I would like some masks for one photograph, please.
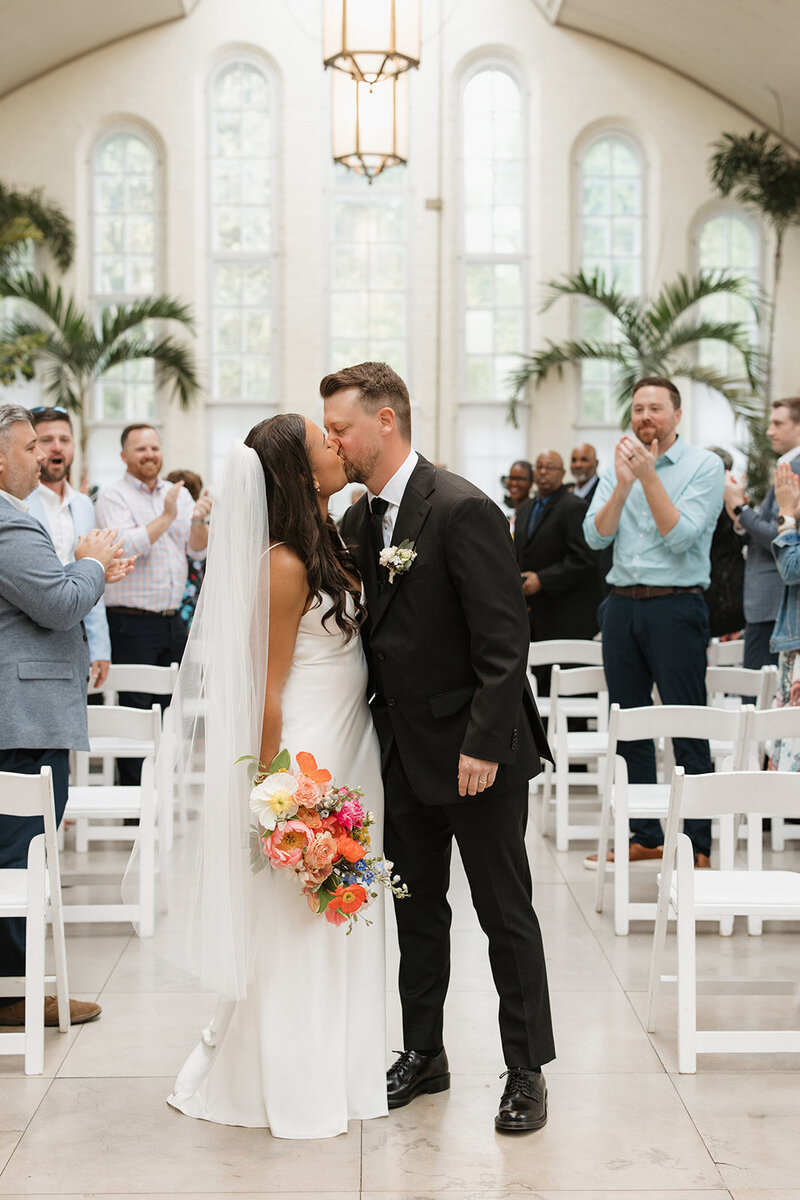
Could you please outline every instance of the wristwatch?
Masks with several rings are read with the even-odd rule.
[[[733,511],[734,515],[738,518],[743,510],[750,507],[748,504],[741,504],[734,506]]]
[[[796,518],[780,514],[777,517],[777,523],[778,527],[781,532],[785,529],[796,529],[797,525]]]

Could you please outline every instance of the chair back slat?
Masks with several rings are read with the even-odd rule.
[[[758,670],[749,668],[740,667],[708,666],[705,678],[706,690],[710,703],[719,698],[728,697],[744,697],[755,696],[758,708],[768,707],[774,697],[777,684],[777,669],[773,666],[765,666]]]
[[[583,639],[551,639],[529,644],[528,667],[551,665],[602,665],[602,644],[598,641]]]
[[[50,767],[42,767],[40,774],[22,774],[7,772],[0,772],[0,814],[19,817],[44,816],[52,791],[52,772]]]
[[[600,694],[607,693],[607,685],[603,666],[584,666],[565,669],[555,665],[553,669],[551,680],[551,704],[561,696],[575,696],[589,694]]]
[[[106,681],[97,689],[90,682],[88,690],[90,694],[112,695],[121,692],[142,692],[153,695],[172,695],[175,689],[179,667],[176,662],[164,667],[145,664],[125,664],[111,663]]]
[[[612,742],[642,740],[662,737],[673,738],[689,738],[705,740],[728,741],[733,745],[743,737],[746,720],[743,716],[744,709],[723,709],[700,706],[658,705],[622,709],[616,704],[611,707],[609,729]]]
[[[142,709],[113,705],[91,705],[87,708],[89,733],[90,738],[104,737],[145,741],[153,741],[157,747],[160,738],[161,722],[161,710],[156,704],[148,709]]]
[[[800,739],[800,706],[788,706],[780,708],[757,710],[751,711],[745,735],[747,743],[759,745],[764,742],[780,739]],[[797,784],[800,786],[800,776]]]
[[[733,667],[743,665],[744,657],[744,639],[740,638],[732,641],[723,642],[718,638],[712,638],[709,646],[708,661],[711,667]]]
[[[676,767],[673,779],[673,792],[677,794],[679,802],[679,818],[684,819],[711,819],[725,814],[752,813],[764,816],[800,817],[800,780],[796,772],[758,771],[745,771],[697,775],[685,775],[682,768]]]

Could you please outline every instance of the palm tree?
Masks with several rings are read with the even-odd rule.
[[[39,188],[26,192],[15,190],[0,182],[0,276],[5,276],[18,264],[21,250],[29,239],[45,245],[61,271],[66,271],[71,265],[74,253],[74,233],[72,223],[60,208],[45,197],[43,190]]]
[[[182,408],[188,408],[200,393],[197,365],[192,350],[174,338],[148,332],[146,323],[172,320],[191,331],[195,323],[189,307],[167,296],[150,297],[103,312],[98,329],[73,298],[64,295],[60,286],[54,289],[48,279],[28,273],[17,278],[0,278],[0,296],[26,302],[27,308],[9,322],[5,331],[0,332],[0,341],[44,334],[44,340],[35,352],[37,365],[41,366],[45,395],[56,405],[60,405],[80,415],[82,461],[85,468],[88,433],[88,397],[92,388],[106,372],[127,362],[149,360],[154,361],[157,386],[172,386]]]
[[[589,276],[581,271],[548,284],[551,294],[544,306],[545,311],[562,296],[570,296],[600,307],[613,321],[613,331],[606,340],[570,340],[557,344],[549,340],[545,349],[524,358],[523,365],[508,377],[514,387],[509,410],[510,419],[516,424],[516,407],[530,380],[538,385],[555,369],[561,374],[565,366],[588,361],[610,361],[616,365],[615,398],[623,428],[630,420],[632,389],[637,379],[646,376],[680,376],[699,382],[725,396],[737,416],[750,423],[761,410],[750,397],[762,387],[762,354],[752,347],[746,326],[738,321],[718,322],[690,312],[706,297],[723,294],[741,297],[750,303],[758,317],[759,309],[752,295],[752,282],[719,272],[701,274],[693,278],[680,274],[673,283],[664,284],[653,301],[625,295],[598,270]],[[740,352],[746,376],[738,379],[697,363],[692,350],[705,341],[714,341]]]
[[[781,274],[783,245],[789,227],[800,225],[800,159],[790,154],[783,142],[764,132],[751,131],[747,136],[725,134],[715,145],[709,164],[711,180],[723,196],[728,196],[733,192],[741,203],[758,211],[772,228],[775,236],[773,263],[772,301],[768,329],[764,396],[770,398],[773,363],[776,305]]]

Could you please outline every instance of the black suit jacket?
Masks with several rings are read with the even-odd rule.
[[[600,593],[603,599],[610,593],[610,586],[606,580],[613,564],[613,542],[610,545],[599,550],[592,551],[598,568]],[[585,496],[581,497],[587,508],[590,506],[600,481],[597,475],[594,483]]]
[[[582,525],[586,510],[586,502],[574,496],[563,486],[550,497],[532,533],[528,535],[528,524],[534,500],[527,501],[519,508],[515,529],[515,546],[520,572],[531,571],[537,574],[542,586],[539,592],[527,598],[531,639],[538,641],[556,638],[593,638],[598,631],[597,610],[602,597],[597,559],[583,538]]]
[[[421,457],[408,483],[398,514],[392,544],[412,540],[417,556],[409,571],[379,589],[375,556],[370,544],[367,496],[362,497],[344,516],[341,531],[359,566],[366,592],[368,616],[363,635],[370,671],[370,686],[378,694],[372,709],[385,759],[395,741],[405,771],[420,801],[433,805],[460,803],[457,784],[459,753],[500,764],[496,782],[488,795],[498,794],[535,776],[541,769],[540,757],[552,758],[527,679],[528,632],[525,607],[506,518],[489,498],[462,478],[435,467]]]

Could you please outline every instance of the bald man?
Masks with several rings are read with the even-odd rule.
[[[574,483],[573,494],[589,504],[599,481],[598,470],[598,459],[595,447],[587,442],[574,447],[571,455],[570,468]]]
[[[516,521],[515,546],[529,613],[531,640],[539,641],[557,638],[592,638],[598,631],[597,611],[601,598],[596,558],[585,542],[582,525],[587,509],[586,502],[571,494],[564,484],[564,462],[555,450],[544,450],[537,456],[534,469],[535,496],[519,508]]]

